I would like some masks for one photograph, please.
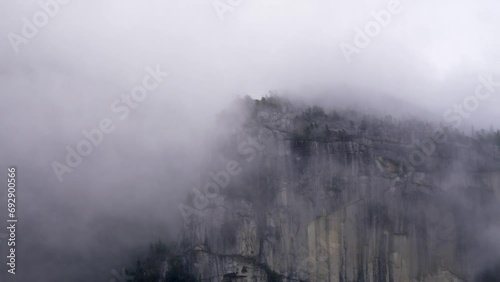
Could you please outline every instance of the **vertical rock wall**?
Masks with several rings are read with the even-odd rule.
[[[403,161],[411,151],[403,143],[375,141],[365,137],[347,141],[322,142],[315,140],[301,141],[293,140],[274,130],[272,140],[248,163],[240,155],[241,174],[232,177],[230,184],[224,188],[204,211],[203,216],[195,216],[184,226],[182,243],[186,250],[186,258],[192,270],[201,281],[324,281],[337,282],[360,281],[372,282],[449,281],[472,281],[474,272],[470,250],[474,247],[469,222],[484,204],[498,203],[500,195],[500,175],[497,170],[485,171],[477,168],[490,166],[487,156],[477,159],[477,153],[464,150],[458,153],[453,144],[444,144],[421,166],[410,168]],[[234,148],[248,136],[243,135],[235,138]]]

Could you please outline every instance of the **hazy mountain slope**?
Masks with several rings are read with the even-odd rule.
[[[491,281],[499,255],[499,245],[494,239],[499,233],[500,162],[498,158],[498,140],[493,132],[474,139],[446,129],[437,134],[433,125],[413,120],[397,121],[389,116],[382,118],[363,115],[354,111],[326,112],[319,107],[303,108],[275,97],[255,101],[248,98],[239,102],[235,109],[222,113],[210,156],[198,190],[194,190],[181,208],[186,222],[179,240],[183,262],[189,272],[201,281]]]

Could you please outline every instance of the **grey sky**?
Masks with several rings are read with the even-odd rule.
[[[495,13],[500,5],[494,1],[400,1],[403,9],[360,55],[354,55],[352,64],[347,64],[338,45],[342,42],[352,43],[355,34],[354,27],[363,28],[372,18],[370,12],[385,9],[390,1],[245,1],[224,15],[224,21],[220,21],[211,1],[150,1],[146,2],[126,1],[72,1],[61,8],[61,10],[28,44],[20,46],[20,52],[16,57],[7,39],[1,42],[2,70],[2,84],[12,85],[12,77],[25,78],[28,72],[43,76],[51,74],[87,81],[84,77],[96,78],[93,87],[103,90],[87,94],[102,97],[114,95],[113,91],[104,90],[108,86],[128,87],[126,83],[138,78],[145,65],[161,64],[173,74],[168,92],[157,96],[158,101],[208,101],[217,104],[228,96],[244,93],[257,97],[272,89],[302,90],[306,87],[333,87],[340,84],[371,89],[382,94],[396,96],[439,113],[472,92],[479,73],[498,71],[497,33],[500,26]],[[1,33],[20,32],[22,16],[30,19],[39,8],[34,0],[21,3],[3,3]],[[487,123],[487,113],[494,114],[494,109],[484,106],[476,118]],[[493,96],[489,105],[500,100]],[[47,95],[65,92],[52,90]]]

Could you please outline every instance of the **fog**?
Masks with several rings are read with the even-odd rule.
[[[3,169],[14,164],[18,171],[18,259],[16,276],[7,274],[4,254],[9,251],[3,239],[0,247],[2,281],[108,281],[113,278],[111,271],[129,264],[155,239],[174,239],[181,225],[177,205],[196,183],[199,164],[204,152],[206,134],[213,129],[216,114],[229,105],[235,97],[249,96],[259,98],[273,91],[284,96],[330,107],[343,106],[398,116],[414,115],[442,124],[444,112],[475,93],[480,77],[491,75],[494,82],[500,81],[499,18],[500,2],[492,0],[466,1],[400,1],[400,12],[391,16],[391,20],[368,45],[347,59],[340,46],[343,41],[353,46],[357,28],[363,29],[373,18],[371,12],[386,9],[391,1],[300,1],[296,0],[252,1],[228,1],[234,4],[222,10],[209,1],[165,0],[138,1],[124,0],[94,1],[60,1],[59,10],[30,38],[21,43],[13,43],[11,33],[21,36],[25,18],[32,22],[35,13],[43,11],[37,1],[2,1],[0,7],[0,80],[1,101],[0,106],[0,161]],[[60,182],[53,168],[54,161],[64,164],[67,153],[66,146],[74,148],[85,137],[82,131],[96,129],[104,118],[109,118],[115,127],[72,172],[64,173]],[[122,120],[112,106],[114,101],[142,83],[150,67],[169,74]],[[460,130],[468,133],[471,128],[500,128],[500,97],[497,90],[465,118]],[[7,220],[6,191],[0,193],[1,221]]]

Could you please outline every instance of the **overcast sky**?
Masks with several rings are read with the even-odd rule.
[[[47,88],[37,97],[53,97],[65,106],[68,96],[76,95],[70,86],[67,92],[49,81],[64,81],[68,84],[82,82],[86,87],[78,87],[84,96],[104,99],[117,95],[107,87],[127,88],[140,78],[145,66],[160,64],[172,74],[171,80],[155,98],[155,102],[198,101],[218,103],[228,96],[244,93],[258,98],[271,89],[301,90],[305,87],[330,87],[342,84],[369,89],[383,94],[396,96],[440,113],[473,92],[477,77],[483,73],[498,71],[499,56],[497,35],[500,27],[497,13],[500,3],[494,0],[466,1],[399,1],[402,9],[360,54],[353,55],[351,64],[347,63],[339,46],[343,41],[352,45],[356,28],[364,28],[373,18],[370,12],[388,8],[390,1],[245,1],[224,13],[222,22],[211,1],[83,1],[71,0],[26,44],[21,44],[17,56],[7,38],[9,32],[21,34],[23,16],[30,19],[40,8],[36,1],[11,1],[2,3],[0,31],[7,37],[1,43],[1,81],[7,97],[19,93],[34,94],[42,88]],[[486,119],[495,109],[484,104],[476,115]],[[498,97],[492,97],[488,104],[500,101]]]
[[[492,75],[494,81],[500,81],[500,15],[500,2],[494,0],[400,1],[398,10],[368,45],[347,59],[340,47],[342,43],[355,45],[356,28],[363,29],[374,19],[373,12],[389,9],[391,1],[264,0],[220,1],[161,0],[139,1],[125,0],[91,1],[73,0],[61,5],[47,24],[21,43],[13,43],[13,36],[23,36],[24,18],[31,22],[41,8],[36,0],[0,2],[0,92],[2,96],[0,104],[0,162],[3,166],[18,165],[22,179],[20,214],[26,221],[24,232],[31,230],[52,248],[61,240],[71,238],[70,243],[92,258],[99,251],[85,248],[102,235],[88,229],[99,229],[126,213],[130,221],[142,222],[142,228],[151,231],[146,235],[138,232],[119,237],[130,223],[117,226],[113,236],[130,251],[130,242],[155,238],[174,231],[158,223],[173,221],[172,210],[162,204],[177,201],[184,194],[174,193],[185,177],[192,177],[192,165],[199,159],[204,133],[213,121],[214,114],[226,106],[231,97],[247,95],[257,98],[275,90],[306,98],[320,96],[332,105],[349,95],[391,112],[400,106],[387,101],[400,101],[432,116],[439,122],[444,112],[474,93],[481,76]],[[82,130],[96,128],[101,119],[111,117],[117,127],[74,172],[65,174],[63,183],[59,182],[51,167],[51,162],[64,162],[66,145],[73,146],[82,139]],[[170,75],[124,120],[118,120],[110,106],[114,100],[141,83],[148,67],[158,66]],[[500,88],[473,112],[467,122],[487,128],[491,125],[499,127]],[[72,222],[56,230],[43,228],[52,224],[62,226],[64,222]],[[34,240],[25,239],[25,246],[36,246]],[[121,248],[108,246],[118,257]],[[152,220],[147,223],[141,221],[145,216]],[[146,179],[147,188],[139,189]],[[103,271],[109,273],[109,261]]]

